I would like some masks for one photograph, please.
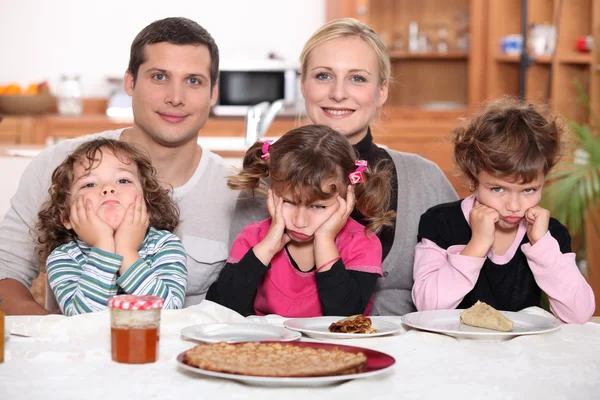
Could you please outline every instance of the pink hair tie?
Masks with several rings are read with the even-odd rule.
[[[261,142],[263,143],[262,147],[262,153],[261,158],[265,160],[268,160],[270,157],[269,149],[270,145],[273,142],[270,140],[265,140]]]
[[[355,171],[349,174],[349,179],[351,184],[354,185],[358,183],[363,182],[364,180],[362,173],[362,172],[366,170],[367,166],[367,161],[363,160],[356,160],[355,164],[357,167]]]

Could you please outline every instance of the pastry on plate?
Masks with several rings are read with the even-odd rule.
[[[367,358],[362,352],[354,353],[341,350],[337,348],[327,349],[318,349],[291,344],[273,343],[275,342],[263,343],[252,342],[232,344],[221,342],[212,344],[200,344],[185,352],[183,360],[186,364],[210,371],[249,376],[276,377],[315,377],[353,374],[363,372],[366,368]]]
[[[361,334],[365,334],[376,333],[379,331],[372,327],[372,322],[370,318],[360,314],[358,315],[354,315],[340,320],[331,324],[328,328],[329,332],[342,333]]]
[[[513,331],[514,322],[502,314],[497,310],[484,302],[477,301],[473,306],[465,310],[460,313],[460,319],[461,323],[471,326],[489,329],[497,331],[508,332]]]

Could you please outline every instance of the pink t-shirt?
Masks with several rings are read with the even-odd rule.
[[[259,315],[275,314],[290,317],[310,317],[323,315],[317,288],[315,271],[303,272],[296,269],[293,265],[285,248],[274,256],[271,262],[271,267],[267,272],[258,288],[257,295],[254,303],[255,313]],[[350,218],[336,238],[336,245],[341,258],[347,270],[354,270],[382,275],[381,261],[382,257],[382,251],[381,244],[377,236],[370,232],[365,235],[364,226]],[[238,263],[248,251],[265,238],[271,223],[271,218],[263,221],[248,225],[238,236],[234,242],[227,263]],[[370,311],[372,304],[371,300],[365,311],[367,315]]]

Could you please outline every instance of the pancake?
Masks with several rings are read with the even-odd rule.
[[[336,348],[330,349],[317,349],[309,347],[303,347],[292,344],[272,343],[246,343],[230,344],[222,342],[211,344],[201,344],[194,347],[184,353],[184,362],[189,365],[216,372],[252,376],[275,377],[310,377],[344,375],[362,372],[366,369],[367,358],[362,352],[354,353],[340,350]]]

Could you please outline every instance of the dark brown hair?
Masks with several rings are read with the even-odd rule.
[[[177,45],[183,45],[206,46],[209,51],[211,59],[210,70],[211,88],[215,85],[217,81],[219,72],[219,51],[216,43],[208,31],[195,22],[189,19],[181,17],[172,17],[155,21],[150,24],[140,31],[132,43],[130,51],[130,59],[128,69],[133,77],[134,85],[137,80],[140,65],[146,61],[145,52],[144,52],[146,45],[150,45],[165,42]]]
[[[262,158],[263,142],[256,142],[246,153],[243,162],[243,167],[239,174],[228,178],[228,185],[231,189],[266,192],[266,186],[263,178],[269,178],[272,186],[278,189],[291,188],[295,201],[306,205],[318,200],[329,199],[337,193],[344,197],[349,182],[348,175],[356,170],[357,153],[346,138],[333,129],[323,125],[307,125],[289,131],[270,146],[269,151],[270,156],[268,160]],[[396,214],[392,211],[388,211],[391,191],[391,168],[389,164],[381,163],[375,166],[370,166],[362,173],[364,181],[355,186],[356,206],[369,222],[366,229],[376,232],[386,225],[391,225],[391,219]],[[335,182],[323,191],[323,184],[330,180]]]
[[[561,146],[561,136],[564,130],[562,121],[551,116],[543,107],[508,97],[489,102],[480,113],[452,131],[452,139],[454,146],[454,160],[457,166],[468,179],[477,185],[477,177],[480,172],[484,171],[501,178],[512,177],[524,183],[528,183],[534,180],[541,171],[546,176],[560,158]]]
[[[156,171],[152,165],[149,157],[135,146],[118,140],[99,138],[84,143],[77,147],[53,172],[49,191],[49,198],[42,206],[36,226],[36,230],[38,249],[41,265],[45,265],[45,261],[51,252],[59,246],[76,239],[76,233],[64,227],[64,221],[68,221],[70,216],[70,205],[69,200],[71,185],[74,178],[74,165],[81,162],[88,172],[97,166],[101,160],[104,152],[109,152],[119,159],[123,163],[133,163],[137,166],[138,174],[144,194],[144,198],[150,217],[150,226],[160,230],[174,231],[179,223],[179,211],[168,190],[164,188],[157,179]]]

